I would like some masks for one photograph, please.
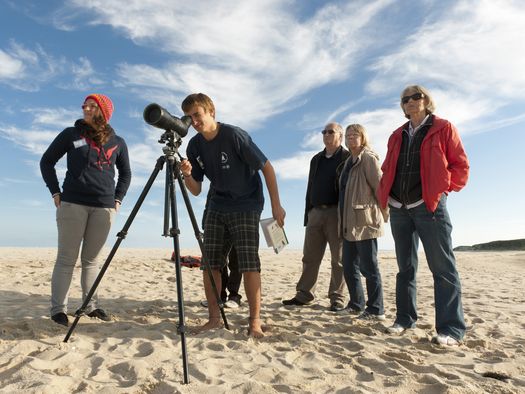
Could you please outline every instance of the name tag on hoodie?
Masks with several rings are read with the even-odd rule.
[[[79,148],[85,145],[87,145],[87,143],[85,139],[80,139],[73,142],[75,148]]]

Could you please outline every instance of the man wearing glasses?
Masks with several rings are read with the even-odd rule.
[[[330,310],[336,312],[344,309],[344,279],[341,258],[342,241],[338,234],[338,197],[336,171],[339,165],[345,161],[350,154],[341,144],[344,130],[341,125],[334,123],[328,123],[322,131],[323,141],[325,148],[311,159],[306,196],[306,205],[304,221],[305,228],[305,237],[303,249],[303,267],[301,276],[296,286],[296,294],[293,298],[281,301],[284,305],[293,306],[300,306],[310,304],[315,298],[314,292],[321,262],[328,243],[331,254],[331,278],[328,293],[330,300]]]

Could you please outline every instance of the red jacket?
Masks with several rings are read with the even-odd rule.
[[[420,154],[420,165],[422,188],[422,197],[429,211],[434,212],[443,193],[461,190],[466,184],[469,172],[469,163],[457,130],[450,122],[434,115],[432,125],[422,142]],[[402,143],[402,132],[407,125],[405,124],[393,132],[389,139],[387,154],[382,166],[383,174],[377,192],[378,200],[382,208],[386,208],[390,191],[394,181],[397,163]]]

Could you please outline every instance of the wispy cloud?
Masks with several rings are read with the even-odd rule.
[[[80,12],[88,13],[87,23],[109,25],[139,45],[156,48],[174,57],[161,66],[123,63],[117,69],[120,80],[116,84],[150,100],[160,102],[176,114],[181,101],[188,92],[204,91],[220,104],[217,109],[218,119],[235,119],[240,126],[249,130],[256,128],[272,116],[304,104],[304,95],[316,87],[346,79],[370,47],[374,45],[373,37],[378,16],[393,2],[389,0],[345,2],[322,5],[303,20],[299,20],[295,9],[298,4],[294,1],[267,0],[239,2],[235,1],[203,1],[196,4],[183,1],[131,1],[123,8],[120,1],[70,2],[67,7],[77,18]],[[306,152],[299,151],[295,157],[274,161],[279,176],[286,179],[305,177],[313,146],[319,145],[310,134],[302,144]],[[150,165],[155,154],[149,145],[136,145],[132,153],[137,166],[142,169]],[[63,12],[64,20],[61,24],[72,24],[67,12]]]
[[[4,80],[8,80],[15,79],[22,71],[23,73],[24,66],[21,60],[7,53],[0,49],[0,65],[1,63],[0,72],[0,81]]]
[[[22,108],[18,110],[27,118],[31,120],[27,123],[31,124],[25,128],[18,125],[6,124],[0,123],[0,136],[12,142],[23,149],[37,155],[41,155],[47,148],[53,139],[57,136],[58,132],[69,126],[72,119],[78,118],[78,110],[74,110],[65,108],[41,108]]]
[[[46,206],[50,203],[48,201],[36,200],[32,200],[24,199],[20,201],[21,205],[26,206],[35,207],[39,207]]]
[[[525,52],[517,50],[516,44],[525,40],[525,9],[520,2],[503,0],[485,1],[464,0],[430,14],[423,24],[399,45],[397,50],[378,58],[369,68],[376,74],[366,86],[371,94],[390,93],[397,97],[403,87],[408,84],[418,83],[427,85],[438,98],[439,111],[452,119],[467,126],[475,119],[489,116],[517,99],[525,98]]]
[[[0,50],[0,60],[2,60],[2,65],[0,73],[0,81],[16,89],[30,92],[39,90],[40,84],[51,79],[64,71],[65,59],[61,57],[56,58],[46,52],[40,45],[36,44],[34,49],[29,49],[15,40],[11,40],[8,47],[4,50]],[[3,61],[7,61],[5,70]]]
[[[110,25],[140,45],[154,47],[178,58],[175,63],[168,61],[162,67],[140,64],[121,64],[119,72],[123,86],[139,91],[149,99],[164,98],[166,105],[177,105],[187,92],[204,91],[220,103],[219,114],[223,119],[236,118],[246,128],[256,127],[272,116],[302,103],[301,96],[312,89],[327,83],[344,79],[359,59],[358,54],[366,49],[370,41],[368,32],[369,24],[391,1],[382,0],[370,3],[363,1],[321,7],[308,19],[300,21],[294,13],[297,2],[270,0],[238,2],[234,1],[203,1],[195,4],[182,1],[165,2],[155,1],[131,1],[123,8],[120,1],[71,2],[67,5],[75,12],[82,10],[88,13],[88,23]]]
[[[71,88],[77,90],[85,90],[94,86],[98,86],[102,85],[106,83],[104,79],[100,77],[100,73],[97,73],[89,59],[85,57],[80,57],[77,62],[71,62],[70,66],[72,77],[72,81],[63,85],[64,88]]]
[[[292,180],[303,179],[307,178],[309,171],[309,163],[313,156],[318,151],[303,151],[297,152],[294,156],[287,158],[274,160],[272,164],[276,169],[276,171],[280,179],[287,180]]]
[[[26,108],[21,110],[22,113],[28,114],[33,117],[32,122],[33,126],[46,126],[55,127],[61,130],[70,125],[72,120],[77,119],[79,116],[80,109],[62,108]]]
[[[16,145],[21,147],[25,150],[35,154],[43,154],[49,144],[57,134],[57,132],[45,129],[23,129],[16,126],[0,124],[0,136],[12,142]]]
[[[35,44],[33,49],[28,48],[11,38],[7,48],[0,50],[0,83],[4,83],[17,90],[32,92],[39,91],[42,85],[56,80],[58,86],[64,89],[84,90],[89,87],[101,85],[105,83],[104,79],[96,71],[88,58],[82,56],[77,60],[69,60],[62,56],[55,56],[49,53],[40,44]]]

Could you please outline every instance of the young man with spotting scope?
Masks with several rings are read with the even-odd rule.
[[[191,117],[193,127],[199,133],[190,139],[187,149],[187,160],[182,160],[180,168],[187,188],[195,196],[200,194],[204,177],[208,178],[214,190],[205,220],[204,251],[210,265],[217,288],[221,289],[221,275],[220,270],[226,263],[224,243],[230,239],[237,252],[239,263],[239,270],[243,275],[246,295],[249,305],[249,335],[256,338],[264,337],[260,316],[261,302],[261,292],[260,261],[258,252],[259,240],[259,222],[264,203],[262,183],[258,171],[262,171],[270,197],[273,216],[280,226],[284,226],[285,211],[281,206],[275,173],[271,164],[245,131],[235,126],[217,122],[215,118],[215,108],[211,99],[203,93],[198,93],[187,96],[181,106],[184,114]],[[208,275],[204,271],[203,276],[205,292],[208,303],[209,321],[201,327],[201,331],[220,327],[220,310]]]

